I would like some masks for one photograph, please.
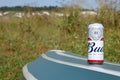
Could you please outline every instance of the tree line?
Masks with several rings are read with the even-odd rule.
[[[30,10],[35,11],[48,10],[56,10],[61,9],[61,7],[55,6],[51,6],[47,7],[49,6],[40,7],[36,7],[24,6],[20,6],[10,7],[4,6],[6,7],[0,7],[0,11],[4,12],[5,11],[23,11]]]

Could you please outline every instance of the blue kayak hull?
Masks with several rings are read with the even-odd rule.
[[[46,53],[41,55],[40,57],[33,61],[27,64],[23,67],[23,76],[24,76],[26,80],[120,80],[120,65],[112,63],[104,62],[104,64],[100,65],[91,65],[87,63],[87,59],[80,56],[72,53],[59,50],[51,50]]]

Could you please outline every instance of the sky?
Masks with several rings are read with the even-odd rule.
[[[48,6],[61,6],[70,4],[74,3],[75,0],[0,0],[0,7],[6,6],[10,7],[19,6],[35,6],[39,7]],[[82,2],[82,5],[81,2],[77,3],[78,4],[82,6],[84,8],[96,8],[97,6],[95,2],[95,0],[81,0],[85,2]]]

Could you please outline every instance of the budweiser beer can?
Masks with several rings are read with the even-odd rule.
[[[93,23],[95,24],[90,24],[88,27],[88,63],[93,64],[93,63],[102,64],[104,61],[104,33],[103,35],[104,31],[104,28],[102,24],[98,23]]]

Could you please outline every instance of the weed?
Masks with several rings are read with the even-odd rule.
[[[70,14],[69,16],[58,17],[50,16],[36,16],[28,17],[24,16],[24,17],[20,19],[16,18],[7,18],[2,17],[0,21],[0,75],[1,80],[19,80],[22,68],[25,64],[33,60],[41,55],[41,53],[44,53],[49,50],[54,49],[59,49],[75,53],[83,56],[87,56],[87,27],[90,23],[99,22],[103,24],[105,29],[105,36],[105,45],[104,50],[105,56],[105,60],[113,62],[120,63],[120,58],[119,60],[120,54],[120,49],[119,51],[120,45],[120,35],[119,27],[120,25],[114,26],[117,25],[113,22],[115,22],[114,16],[110,16],[112,15],[112,10],[110,14],[108,12],[106,13],[104,9],[101,9],[101,13],[94,16],[87,15],[89,16],[78,15],[82,12],[81,11],[80,9],[69,8],[71,9],[67,9]],[[119,21],[120,19],[120,15],[117,14],[117,11],[116,14],[116,20]]]

